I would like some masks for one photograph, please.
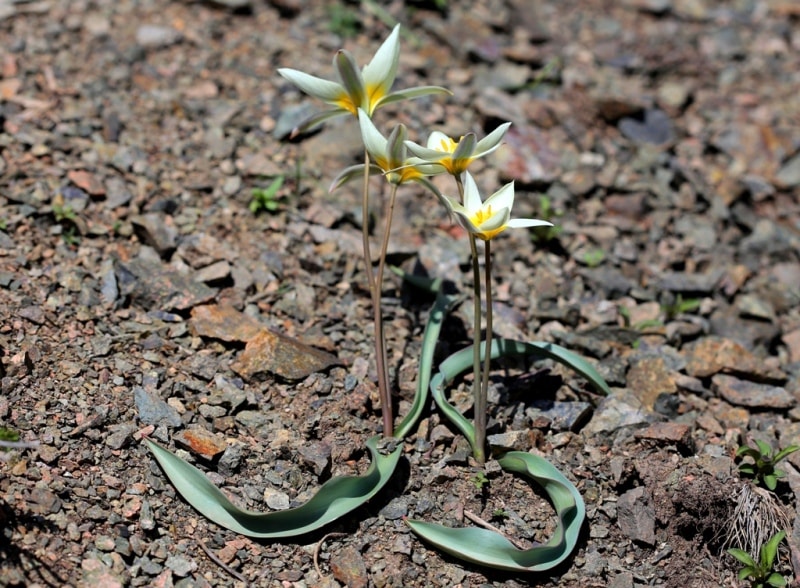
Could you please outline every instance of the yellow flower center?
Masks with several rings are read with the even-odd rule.
[[[452,153],[456,150],[458,143],[451,138],[447,137],[442,139],[436,150],[447,153]]]
[[[484,209],[480,209],[476,211],[471,220],[476,227],[480,227],[481,224],[491,218],[492,215],[491,204]]]

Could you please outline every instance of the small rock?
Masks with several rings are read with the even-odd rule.
[[[156,394],[148,392],[140,386],[136,386],[133,391],[134,400],[140,421],[145,424],[158,425],[165,425],[169,427],[180,427],[182,423],[180,416],[176,409],[168,404]]]
[[[268,486],[264,490],[263,497],[267,505],[272,509],[278,511],[286,510],[290,508],[291,504],[290,498],[286,493]]]
[[[227,448],[227,444],[224,439],[212,433],[201,427],[195,426],[174,435],[175,442],[179,443],[193,452],[207,459],[211,459],[224,452]]]
[[[330,560],[330,567],[335,579],[342,583],[349,588],[366,588],[368,585],[368,578],[366,565],[361,555],[354,547],[347,546],[332,554]]]
[[[409,510],[408,503],[408,497],[402,496],[392,500],[384,507],[380,510],[379,514],[388,520],[399,520],[408,515]]]
[[[698,378],[705,378],[721,372],[729,374],[739,375],[752,379],[772,383],[784,383],[788,377],[779,370],[771,368],[736,341],[721,337],[709,336],[687,345],[683,350],[683,354],[686,359],[686,373],[690,376]]]
[[[621,119],[618,125],[621,132],[624,136],[638,144],[666,145],[674,140],[675,134],[673,124],[670,118],[664,111],[656,109],[649,109],[644,111],[643,120],[627,117]]]
[[[136,32],[136,42],[142,47],[146,49],[154,49],[163,48],[179,42],[182,38],[182,34],[174,28],[148,24],[140,26]]]
[[[784,409],[790,408],[795,405],[795,398],[784,388],[751,382],[723,374],[718,374],[712,377],[712,389],[719,395],[731,404],[753,408]]]
[[[105,588],[121,588],[124,586],[123,579],[101,560],[100,556],[96,555],[81,561],[81,572],[82,570],[80,585],[85,586],[95,586]]]
[[[169,556],[165,563],[165,567],[171,570],[177,577],[186,577],[197,569],[197,563],[181,555]]]
[[[153,212],[131,217],[130,220],[142,240],[146,243],[150,245],[164,258],[168,257],[175,249],[177,245],[177,238],[178,232],[171,220],[167,221],[167,217],[159,213]]]
[[[487,440],[492,449],[504,452],[512,450],[519,451],[527,451],[531,446],[531,441],[529,431],[508,431],[504,433],[489,435]]]
[[[341,365],[340,361],[335,356],[302,343],[296,340],[267,329],[262,329],[257,335],[248,341],[245,349],[238,358],[230,367],[243,378],[248,379],[259,373],[269,372],[289,380],[297,380],[302,379],[313,373],[322,371],[335,365]]]
[[[636,438],[658,441],[662,441],[675,444],[685,449],[691,448],[691,428],[687,425],[679,423],[669,422],[660,422],[654,423],[645,429],[636,433]]]
[[[775,177],[775,181],[779,187],[787,189],[794,188],[800,186],[800,153],[787,161],[778,171]]]
[[[668,369],[664,359],[660,357],[656,358],[644,358],[633,362],[627,374],[627,388],[633,390],[644,406],[653,411],[657,398],[663,394],[671,394],[677,391],[677,387],[675,383],[673,373]]]
[[[617,505],[617,512],[618,524],[622,532],[631,540],[640,542],[650,546],[654,545],[656,540],[655,533],[655,509],[650,496],[645,487],[641,486],[631,490],[620,496]]]

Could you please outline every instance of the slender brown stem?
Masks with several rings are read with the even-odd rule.
[[[482,438],[479,438],[477,431],[478,427],[476,425],[476,446],[480,442],[480,447],[483,448],[485,442],[486,422],[488,418],[488,386],[491,358],[492,330],[493,326],[492,322],[493,316],[492,301],[491,272],[491,250],[490,246],[491,240],[486,240],[484,244],[484,271],[486,310],[486,327],[484,355],[484,362],[482,376],[480,398],[483,403],[481,414],[482,412],[483,425]]]
[[[373,307],[376,359],[379,395],[381,401],[383,430],[385,436],[391,436],[393,424],[391,397],[388,375],[386,368],[385,344],[383,330],[381,299],[381,290],[372,269],[372,262],[369,239],[369,167],[370,163],[369,154],[365,151],[363,186],[362,197],[362,239],[365,267]],[[388,235],[388,225],[386,230]]]
[[[380,304],[374,307],[376,335],[375,339],[376,349],[376,363],[379,378],[383,377],[386,395],[380,397],[383,406],[384,426],[384,433],[387,437],[393,433],[393,419],[388,368],[388,359],[385,338],[385,333]],[[390,196],[389,209],[386,215],[384,233],[378,263],[376,285],[379,295],[382,290],[384,272],[396,198],[397,184],[392,184]]]
[[[474,430],[475,436],[473,450],[473,457],[481,464],[485,463],[486,413],[486,398],[482,394],[481,361],[480,349],[481,337],[481,295],[479,262],[476,239],[475,235],[469,234],[472,262],[474,295],[473,296],[474,315],[473,330],[473,394]]]

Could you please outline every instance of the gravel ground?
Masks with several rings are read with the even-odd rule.
[[[0,466],[0,586],[608,586],[736,586],[737,565],[723,551],[784,524],[789,538],[776,569],[791,580],[798,569],[800,454],[790,455],[776,493],[763,498],[737,472],[736,447],[757,438],[781,448],[800,441],[800,6],[791,0],[541,0],[452,0],[442,12],[431,2],[61,0],[3,1],[0,8],[0,424],[38,446],[6,452]],[[379,111],[380,124],[402,121],[419,143],[431,129],[483,135],[505,120],[513,123],[502,148],[473,169],[485,189],[516,181],[518,217],[548,217],[559,227],[551,233],[510,231],[495,242],[495,331],[504,337],[553,341],[589,357],[613,389],[603,398],[569,370],[545,362],[508,365],[491,376],[490,429],[495,444],[544,455],[577,485],[587,504],[587,524],[574,556],[549,574],[505,574],[462,563],[419,542],[402,521],[407,516],[461,526],[473,512],[524,543],[547,540],[554,526],[553,510],[534,487],[488,463],[488,485],[477,489],[466,441],[433,409],[405,444],[402,466],[379,496],[322,532],[285,542],[252,541],[208,522],[178,496],[140,440],[147,433],[198,465],[240,505],[266,512],[302,503],[331,475],[363,473],[369,463],[363,441],[380,430],[369,299],[360,254],[360,197],[355,186],[328,193],[332,177],[361,158],[359,133],[352,120],[335,120],[314,134],[289,140],[295,122],[321,107],[277,75],[277,67],[292,67],[330,78],[332,54],[346,46],[363,65],[396,21],[405,32],[397,87],[442,84],[454,92]],[[403,188],[389,253],[392,264],[449,279],[458,291],[470,292],[469,250],[461,232],[419,190]],[[432,299],[391,278],[385,288],[389,356],[399,415],[404,415],[414,394],[421,335]],[[471,342],[472,304],[462,304],[445,323],[438,358]],[[285,177],[272,210],[251,212],[252,190],[269,186],[277,175]],[[470,410],[468,379],[450,392],[459,409]],[[749,527],[736,522],[736,504],[755,504]]]

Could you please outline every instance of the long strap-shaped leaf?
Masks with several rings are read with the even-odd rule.
[[[585,516],[585,505],[579,493],[572,483],[551,464],[541,457],[527,453],[514,451],[507,454],[498,461],[503,469],[519,473],[539,483],[548,495],[556,511],[559,521],[553,536],[544,544],[525,550],[518,549],[507,539],[498,533],[476,527],[452,528],[416,520],[407,520],[408,525],[418,535],[440,549],[458,558],[478,564],[498,569],[514,571],[544,571],[555,567],[571,554],[576,545]]]
[[[419,363],[418,379],[415,396],[412,407],[407,415],[395,429],[393,436],[397,438],[403,438],[410,433],[428,402],[428,392],[433,366],[434,353],[441,329],[446,315],[459,300],[459,296],[445,294],[442,290],[442,279],[421,282],[413,276],[400,274],[411,283],[417,286],[436,293],[436,299],[425,327]]]
[[[558,345],[546,342],[524,342],[503,338],[492,340],[490,352],[492,359],[511,356],[530,356],[540,358],[548,358],[559,362],[576,371],[603,393],[610,394],[610,389],[604,380],[591,364],[580,356]],[[472,347],[471,345],[451,355],[440,364],[439,372],[432,377],[430,386],[433,397],[440,409],[469,441],[474,445],[474,428],[471,422],[449,403],[444,394],[444,389],[456,376],[472,366]],[[481,355],[485,354],[485,342],[481,342]]]
[[[272,513],[259,513],[242,509],[236,506],[198,469],[149,439],[144,440],[170,480],[185,500],[204,516],[223,527],[246,536],[271,539],[297,536],[317,530],[368,501],[386,484],[395,469],[401,454],[401,445],[388,455],[382,455],[377,449],[378,435],[369,439],[366,444],[371,454],[372,462],[367,472],[362,476],[347,476],[335,477],[321,486],[315,495],[302,506]]]

